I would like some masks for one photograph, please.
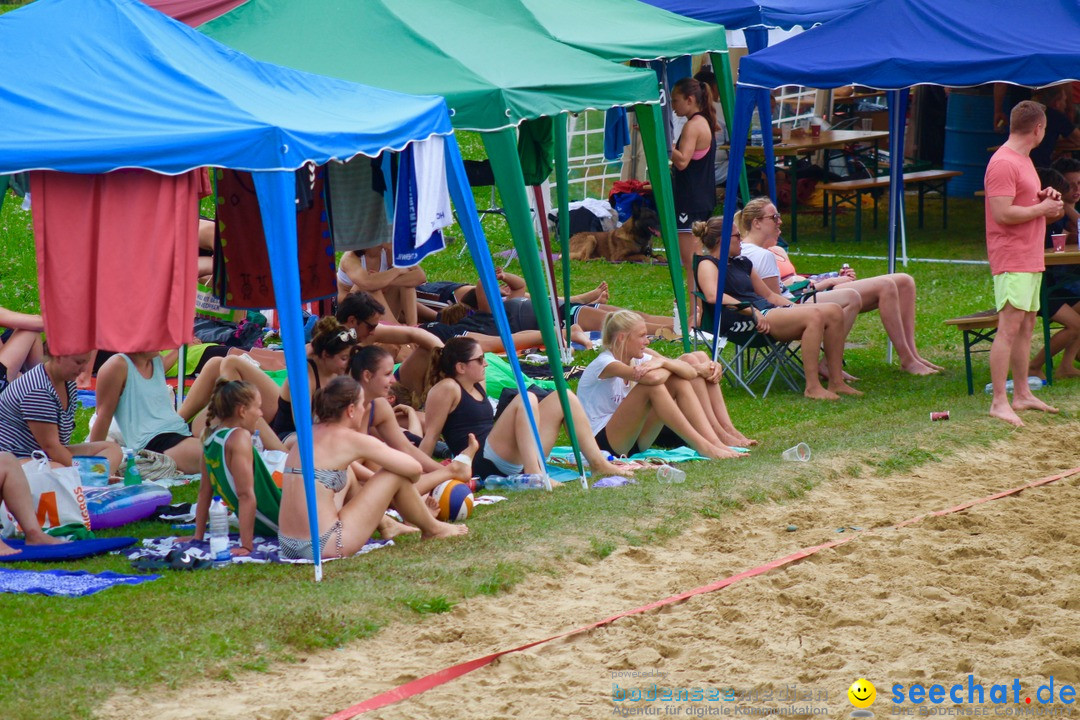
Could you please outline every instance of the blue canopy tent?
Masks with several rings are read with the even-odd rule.
[[[770,28],[790,29],[797,26],[808,28],[830,21],[856,8],[866,4],[872,0],[641,0],[647,3],[687,17],[723,25],[727,30],[766,30]],[[748,46],[753,50],[749,33],[747,33]],[[763,39],[758,49],[766,45]]]
[[[992,14],[984,2],[959,0],[944,5],[926,0],[876,0],[838,19],[744,58],[740,64],[730,154],[729,183],[742,164],[756,94],[791,83],[824,89],[856,84],[887,91],[891,148],[903,148],[908,88],[921,84],[964,87],[1000,82],[1036,87],[1080,77],[1080,48],[1073,39],[1080,34],[1080,5],[1073,3],[1049,3],[1033,13],[1031,4],[1020,0],[1001,0],[993,4]],[[902,159],[898,156],[890,165],[889,230],[889,272],[895,271],[897,238],[902,231],[903,200]],[[725,202],[721,258],[727,255],[736,198],[729,194]],[[766,132],[766,165],[775,162],[770,137]],[[726,280],[726,264],[721,262],[718,285],[718,298]],[[761,115],[763,125],[770,115],[766,104]],[[873,42],[853,42],[853,38],[873,38]]]
[[[209,165],[251,171],[259,199],[284,343],[289,382],[298,396],[308,396],[297,254],[294,171],[302,165],[401,150],[413,142],[443,138],[451,195],[486,292],[499,295],[493,267],[443,98],[406,95],[258,62],[199,33],[136,0],[42,0],[0,17],[0,62],[21,69],[0,83],[0,175],[41,169],[94,175],[128,167],[173,175]],[[313,474],[311,414],[307,403],[293,404],[315,557],[320,558]],[[504,344],[513,346],[502,305],[495,305],[496,318]],[[525,391],[516,358],[511,357],[521,393]],[[321,578],[321,562],[316,560],[316,579]]]

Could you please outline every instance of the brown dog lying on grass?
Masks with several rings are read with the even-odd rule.
[[[655,210],[638,204],[634,209],[632,216],[621,227],[609,232],[582,232],[571,236],[569,257],[573,260],[606,259],[612,262],[630,262],[647,263],[653,261],[652,242],[654,237],[659,235],[659,219]]]

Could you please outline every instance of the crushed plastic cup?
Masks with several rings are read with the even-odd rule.
[[[662,483],[682,483],[685,479],[685,472],[680,469],[667,465],[660,465],[657,470],[657,480]]]
[[[785,461],[808,462],[812,454],[810,448],[805,442],[801,442],[793,447],[783,451],[782,457]]]

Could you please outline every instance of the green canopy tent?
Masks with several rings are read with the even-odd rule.
[[[633,61],[668,60],[687,55],[709,54],[718,77],[730,75],[725,29],[719,25],[692,19],[633,0],[526,0],[454,0],[458,5],[480,11],[493,18],[501,18],[538,31],[557,41],[618,63]],[[666,172],[666,157],[658,154],[653,142],[646,142],[647,161],[658,207],[671,207],[670,184],[656,181],[656,169]],[[565,121],[556,126],[556,173],[559,184],[558,200],[560,217],[567,213]],[[668,262],[679,307],[685,347],[689,349],[689,338],[679,262]],[[732,83],[718,83],[726,125],[731,128],[731,109],[735,106]],[[560,223],[560,237],[563,247],[563,272],[567,295],[569,291],[569,268],[567,256],[568,223]],[[674,216],[661,212],[662,234],[665,238],[676,234]]]
[[[652,180],[667,198],[671,195],[660,117],[658,83],[652,70],[626,68],[563,44],[517,21],[497,18],[444,0],[365,0],[310,2],[295,0],[250,0],[198,27],[200,31],[253,57],[296,68],[409,93],[439,94],[446,98],[454,128],[480,132],[499,188],[530,293],[537,298],[547,297],[517,148],[516,127],[523,121],[547,116],[565,121],[565,112],[634,105],[645,138]],[[575,441],[554,320],[547,304],[538,301],[534,306],[568,423],[571,440]],[[664,232],[664,243],[677,264],[677,240],[672,232]],[[682,282],[676,285],[677,297],[682,298]],[[671,204],[660,211],[673,216]],[[672,216],[663,225],[674,229]]]

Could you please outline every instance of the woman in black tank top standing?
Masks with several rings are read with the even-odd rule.
[[[485,354],[476,340],[468,337],[455,337],[448,340],[438,355],[436,382],[430,388],[425,402],[426,430],[419,449],[429,455],[441,433],[452,453],[458,453],[467,447],[470,434],[474,435],[480,446],[472,465],[474,475],[482,478],[491,475],[507,476],[523,472],[540,473],[541,465],[522,399],[517,396],[496,419],[484,387],[486,363]],[[577,438],[583,453],[588,460],[594,477],[627,473],[609,462],[592,435],[588,418],[577,397],[568,391]],[[529,394],[545,453],[550,452],[565,417],[557,394],[553,393],[539,403]]]
[[[671,153],[674,203],[679,237],[680,258],[686,278],[689,312],[692,312],[691,294],[695,287],[692,268],[692,260],[697,244],[692,231],[693,222],[708,220],[716,204],[715,187],[715,132],[718,127],[706,85],[691,77],[677,81],[671,92],[671,105],[676,115],[688,119]]]

